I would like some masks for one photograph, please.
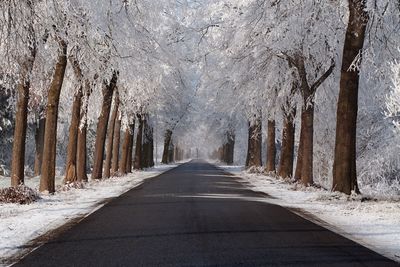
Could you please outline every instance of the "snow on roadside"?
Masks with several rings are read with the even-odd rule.
[[[252,190],[264,192],[273,197],[266,199],[267,202],[293,209],[296,213],[310,220],[359,243],[379,253],[396,261],[400,262],[400,202],[395,200],[369,200],[359,196],[349,197],[343,194],[329,191],[313,187],[304,187],[297,184],[291,184],[284,180],[260,174],[253,174],[243,171],[243,167],[239,166],[219,166],[224,170],[234,174],[242,179]],[[295,211],[300,209],[300,212]]]
[[[7,263],[11,257],[21,252],[25,244],[34,239],[39,237],[52,230],[54,230],[72,220],[86,215],[101,207],[105,200],[116,197],[141,184],[144,180],[155,176],[174,167],[173,165],[162,165],[145,171],[133,173],[123,177],[117,177],[99,181],[91,181],[85,185],[85,189],[71,189],[67,191],[59,191],[53,195],[41,195],[42,199],[37,202],[28,205],[10,204],[0,204],[0,266]],[[27,186],[37,189],[39,184],[39,178],[31,178],[26,181]],[[2,177],[0,180],[0,188],[9,186],[9,178]],[[61,178],[57,178],[56,184],[60,185],[62,180]]]

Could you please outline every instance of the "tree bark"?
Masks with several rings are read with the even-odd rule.
[[[304,185],[313,185],[313,137],[314,129],[313,125],[314,121],[314,103],[308,105],[305,110],[302,124],[304,123],[304,128],[302,144],[303,144],[302,158],[301,181]]]
[[[114,138],[113,143],[112,158],[111,175],[113,176],[117,176],[119,171],[119,150],[120,146],[121,126],[121,120],[119,119],[117,119],[114,126]]]
[[[43,155],[44,134],[45,128],[45,122],[46,122],[45,118],[40,118],[38,122],[38,126],[36,127],[35,138],[35,153],[34,172],[34,176],[38,176],[41,174],[41,170]]]
[[[276,123],[275,120],[268,120],[268,126],[267,145],[267,158],[266,169],[264,169],[268,172],[275,172],[276,170],[276,162],[275,164],[276,158],[276,146],[275,142],[276,138],[276,131],[275,127]]]
[[[114,72],[111,80],[108,85],[105,84],[103,88],[103,99],[102,110],[98,120],[96,135],[95,145],[93,169],[92,174],[92,179],[101,179],[103,172],[103,166],[104,148],[105,144],[109,118],[111,108],[112,100],[113,93],[116,86],[117,80],[117,74],[118,73]]]
[[[293,173],[294,146],[295,136],[295,128],[294,121],[296,110],[294,107],[292,110],[285,115],[283,128],[282,139],[282,145],[280,161],[278,169],[278,175],[284,178],[288,178],[292,177]]]
[[[44,143],[42,169],[40,182],[40,186],[39,188],[40,192],[48,191],[50,193],[55,193],[55,178],[56,156],[57,133],[58,111],[60,95],[65,74],[65,70],[67,65],[67,45],[63,40],[59,40],[60,50],[52,80],[48,94],[48,101],[46,109],[46,119]]]
[[[130,124],[129,126],[125,131],[124,142],[122,147],[122,151],[120,163],[119,168],[120,168],[120,172],[122,175],[126,175],[128,171],[127,167],[129,166],[128,162],[129,156],[129,149],[131,142],[132,137],[133,135],[133,131],[130,127],[132,126]]]
[[[171,142],[172,135],[172,131],[169,129],[167,129],[165,134],[164,137],[164,143],[163,154],[161,163],[166,164],[170,163],[169,158],[169,153]]]
[[[144,120],[143,120],[141,115],[137,114],[139,124],[138,129],[137,137],[136,142],[134,164],[134,169],[139,170],[143,169],[142,154],[142,148],[143,134]]]
[[[295,173],[294,177],[296,181],[297,181],[301,180],[302,174],[303,156],[303,149],[304,133],[305,129],[304,116],[304,110],[302,110],[301,117],[301,123],[300,136],[298,149],[297,154],[297,160]]]
[[[352,70],[352,64],[363,48],[367,22],[368,24],[368,15],[365,10],[367,5],[365,0],[348,0],[350,14],[344,43],[342,64],[339,96],[338,100],[336,132],[335,153],[333,169],[333,190],[349,194],[353,191],[360,193],[357,182],[356,159],[356,134],[357,124],[358,100],[359,74],[357,70]]]
[[[29,100],[29,91],[30,83],[27,77],[21,77],[22,80],[18,86],[18,95],[17,110],[15,120],[14,136],[13,149],[12,164],[11,179],[11,185],[14,187],[24,183],[24,177],[25,155],[25,147],[27,127],[28,104]],[[29,74],[25,74],[22,76],[26,76]]]
[[[113,154],[113,147],[115,126],[118,114],[119,105],[119,101],[118,92],[116,89],[114,101],[114,106],[111,117],[110,121],[110,125],[108,128],[108,137],[106,151],[106,157],[104,167],[104,176],[105,178],[109,178],[111,174],[111,169]]]
[[[249,122],[248,151],[248,157],[246,161],[246,166],[247,168],[252,167],[258,167],[262,166],[262,155],[261,157],[262,149],[262,135],[261,131],[262,127],[261,119],[260,118],[256,119],[256,120],[253,125]]]
[[[77,153],[76,159],[77,163],[77,180],[80,182],[84,181],[84,182],[88,181],[87,172],[87,122],[88,102],[91,92],[90,84],[87,80],[85,83],[85,93],[86,97],[80,116],[80,125],[78,129]]]
[[[77,160],[77,149],[78,133],[80,122],[80,115],[82,99],[83,95],[82,89],[81,87],[75,96],[72,109],[71,122],[69,130],[69,140],[67,150],[67,154],[65,174],[65,178],[64,183],[73,183],[78,180],[77,175],[77,168],[76,170],[77,163],[76,158]]]
[[[128,154],[126,166],[127,172],[130,173],[132,172],[133,152],[134,138],[134,133],[135,125],[134,123],[129,126],[132,132],[130,135],[128,151]]]

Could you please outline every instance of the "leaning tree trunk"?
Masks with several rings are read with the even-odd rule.
[[[106,150],[106,157],[104,167],[104,176],[105,178],[109,178],[111,173],[111,169],[113,153],[113,144],[115,131],[114,133],[117,116],[118,116],[119,102],[118,92],[117,90],[114,99],[114,108],[111,116],[110,123],[110,127],[108,127],[108,140]]]
[[[61,51],[59,53],[53,77],[48,94],[48,100],[46,110],[46,119],[44,143],[42,169],[42,171],[39,188],[40,192],[48,191],[50,193],[55,193],[55,178],[56,156],[57,130],[58,110],[60,95],[65,74],[65,70],[67,65],[67,45],[64,41],[60,40],[59,41]]]
[[[143,169],[142,156],[142,150],[143,132],[144,122],[141,115],[137,115],[138,117],[138,121],[139,123],[137,136],[136,141],[135,153],[134,162],[134,169],[139,170]]]
[[[170,163],[169,158],[169,153],[171,142],[172,135],[172,131],[168,129],[167,129],[165,134],[164,137],[164,143],[163,154],[161,163],[166,164]]]
[[[366,8],[366,0],[348,0],[350,15],[345,38],[343,53],[341,73],[340,87],[337,111],[336,137],[334,162],[333,169],[333,190],[349,194],[353,191],[358,193],[359,189],[357,184],[356,161],[356,130],[358,106],[358,98],[359,76],[358,71],[352,68],[353,62],[360,53],[363,48],[367,22],[368,22],[368,15],[365,10]]]
[[[246,161],[246,166],[247,168],[255,166],[256,167],[262,166],[262,155],[261,157],[262,149],[262,135],[261,131],[262,127],[261,119],[257,119],[252,126],[249,122],[249,126],[248,155],[248,157]]]
[[[35,151],[34,172],[34,176],[38,176],[41,174],[41,170],[43,155],[44,134],[45,128],[45,122],[46,122],[45,118],[40,118],[38,122],[38,125],[36,129],[35,136]]]
[[[102,177],[103,165],[104,149],[105,144],[109,118],[111,108],[112,100],[113,93],[116,86],[117,80],[117,74],[118,73],[114,72],[111,80],[108,85],[105,84],[103,88],[103,99],[102,110],[99,118],[98,119],[97,129],[96,134],[94,158],[92,174],[92,179],[101,179]]]
[[[294,107],[288,114],[285,114],[283,129],[282,138],[282,145],[280,161],[278,169],[278,174],[280,177],[287,178],[292,177],[293,173],[293,165],[294,151],[295,129],[294,120],[296,111]]]
[[[76,167],[77,163],[77,149],[78,133],[80,122],[80,115],[82,99],[83,95],[81,87],[75,96],[72,109],[72,115],[71,122],[69,130],[69,140],[67,150],[66,168],[65,173],[65,178],[64,183],[72,183],[78,181],[77,175],[77,171]]]
[[[114,138],[113,143],[112,158],[111,171],[111,175],[114,176],[118,175],[119,167],[119,154],[121,130],[121,120],[119,119],[117,119],[114,126]]]
[[[275,164],[276,158],[276,146],[275,142],[276,138],[276,131],[275,127],[276,123],[275,120],[268,120],[268,126],[267,145],[267,156],[266,169],[264,169],[268,172],[275,172],[276,170],[276,162]]]

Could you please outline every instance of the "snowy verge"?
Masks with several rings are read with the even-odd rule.
[[[282,206],[309,220],[365,246],[381,254],[400,263],[400,202],[395,200],[370,200],[361,196],[348,196],[340,193],[328,191],[324,189],[312,187],[304,187],[298,184],[293,184],[281,179],[261,174],[253,174],[243,171],[243,166],[218,166],[222,169],[233,174],[242,180],[250,189],[266,193],[273,198],[265,198],[266,202]]]
[[[106,180],[96,181],[91,181],[85,185],[84,189],[71,189],[67,191],[58,190],[54,195],[42,195],[40,200],[32,204],[27,205],[13,204],[0,204],[0,266],[4,266],[8,264],[31,249],[34,245],[28,245],[34,240],[69,223],[84,217],[100,208],[111,199],[116,197],[143,183],[144,180],[154,177],[176,166],[177,165],[162,165],[145,171],[135,172],[126,176],[111,178]],[[38,189],[39,177],[27,179],[26,184],[34,189]],[[0,187],[9,186],[9,178],[0,178]],[[56,185],[61,183],[62,178],[57,177]]]

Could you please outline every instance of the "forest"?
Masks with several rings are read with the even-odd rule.
[[[1,0],[0,5],[0,154],[1,174],[13,188],[19,187],[30,177],[40,177],[39,192],[56,193],[56,176],[63,176],[63,183],[77,186],[89,180],[106,179],[151,167],[160,162],[165,164],[189,158],[210,158],[229,164],[244,165],[250,170],[261,169],[265,173],[307,186],[316,186],[350,195],[362,192],[377,196],[398,196],[400,192],[400,119],[400,2],[391,0],[343,0],[335,1],[295,0],[224,0],[182,1],[122,0],[100,1],[65,0]]]

